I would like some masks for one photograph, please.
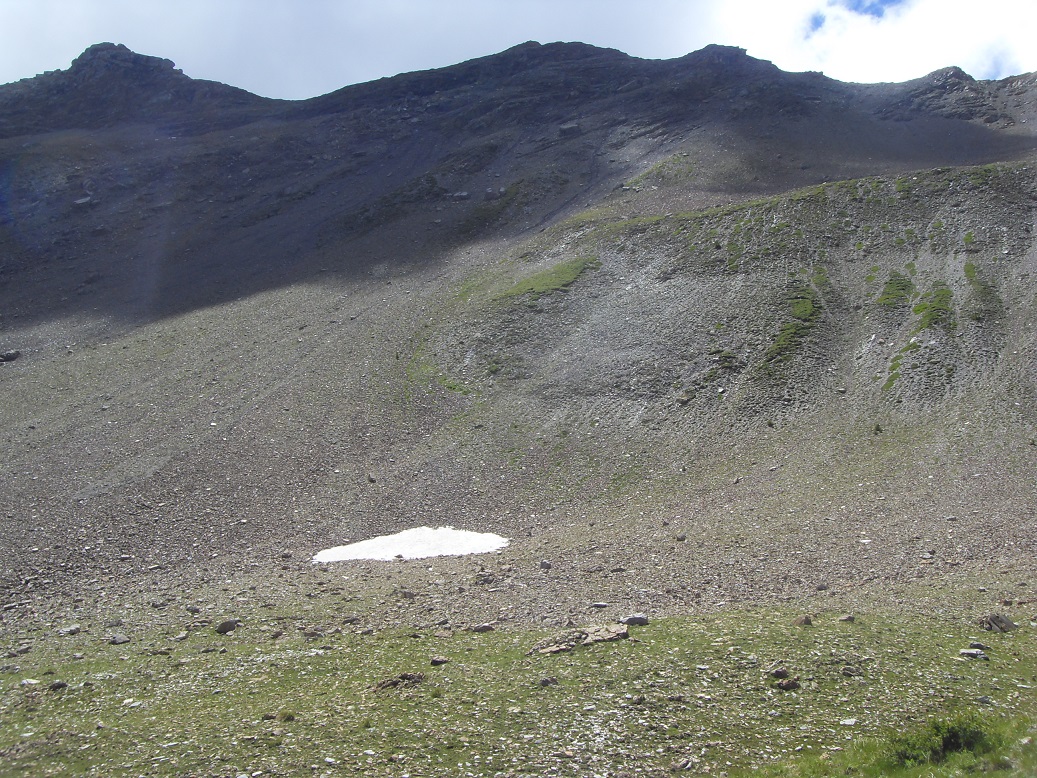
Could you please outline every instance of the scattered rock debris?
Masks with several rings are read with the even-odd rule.
[[[416,686],[424,681],[424,673],[415,673],[405,672],[395,677],[379,681],[370,688],[374,691],[380,691],[393,688],[404,688]]]

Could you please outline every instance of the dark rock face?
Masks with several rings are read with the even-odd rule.
[[[1005,114],[998,105],[998,85],[978,81],[957,67],[951,67],[933,72],[924,78],[910,83],[910,90],[904,98],[895,102],[883,111],[883,115],[893,119],[905,120],[912,116],[929,115],[965,120],[979,120],[989,124],[999,122],[1014,122],[1010,114]]]
[[[0,138],[57,130],[109,128],[122,123],[164,124],[175,130],[196,130],[238,120],[239,111],[276,103],[218,83],[195,80],[178,71],[171,60],[134,53],[122,44],[102,43],[90,47],[74,60],[68,70],[52,72],[11,84],[0,86],[0,106],[4,107],[0,121]]]

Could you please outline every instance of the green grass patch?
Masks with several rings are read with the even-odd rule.
[[[790,283],[786,299],[787,310],[792,320],[783,324],[779,332],[764,354],[764,364],[771,365],[789,360],[812,330],[820,316],[822,308],[817,290],[810,284],[801,280],[795,280]]]
[[[549,268],[523,279],[507,290],[498,295],[495,299],[506,300],[523,297],[533,300],[557,292],[567,291],[586,270],[600,268],[600,261],[594,256],[583,256],[561,262]]]
[[[298,603],[278,610],[240,614],[247,625],[224,637],[202,625],[177,642],[169,637],[182,626],[132,628],[132,643],[109,647],[92,625],[75,637],[37,637],[32,651],[10,662],[0,680],[0,775],[311,775],[311,766],[345,776],[549,774],[563,764],[570,774],[638,772],[758,770],[761,775],[929,775],[908,766],[921,760],[934,772],[1010,760],[1022,771],[1033,756],[1019,745],[1037,705],[1028,688],[1037,668],[1030,635],[989,635],[991,662],[956,662],[975,629],[971,622],[895,611],[858,612],[853,623],[839,621],[840,611],[814,611],[812,627],[793,627],[794,608],[776,606],[654,621],[625,639],[548,655],[535,649],[561,640],[567,631],[513,627],[483,634],[405,627],[368,632],[344,623],[333,597],[314,597],[304,616]],[[779,686],[778,668],[796,685]],[[813,763],[837,772],[809,772]],[[431,656],[449,660],[432,667]],[[326,625],[313,637],[313,623]]]
[[[913,307],[913,313],[922,317],[915,331],[921,331],[938,325],[950,330],[956,327],[952,302],[953,292],[950,287],[942,283],[935,283],[929,292],[925,293],[918,304]]]
[[[663,186],[686,183],[696,176],[696,165],[687,152],[679,152],[657,163],[639,175],[626,182],[626,186],[633,187],[648,184],[653,184]]]
[[[887,378],[882,387],[882,392],[888,392],[893,388],[901,376],[901,369],[904,358],[906,355],[921,348],[921,344],[917,340],[913,339],[898,351],[891,360],[888,373]]]
[[[914,285],[909,276],[895,271],[886,282],[879,297],[875,300],[876,304],[888,307],[898,307],[906,304],[910,301],[915,289]]]
[[[976,756],[983,756],[1003,746],[1003,739],[994,730],[990,723],[985,721],[976,712],[966,712],[947,717],[935,717],[924,724],[902,732],[895,732],[889,736],[887,760],[895,767],[910,767],[946,762],[951,755],[968,752]]]
[[[995,286],[986,280],[972,261],[966,261],[963,268],[964,276],[969,287],[970,295],[964,307],[965,314],[973,320],[980,321],[998,317],[1003,311],[1004,307],[1003,302]]]

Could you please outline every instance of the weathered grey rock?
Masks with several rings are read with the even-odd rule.
[[[635,613],[622,617],[619,622],[628,626],[647,626],[649,623],[649,619],[645,614],[639,613]]]
[[[979,622],[980,626],[989,631],[998,632],[1002,633],[1017,629],[1019,626],[1006,616],[999,614],[992,614],[982,618]]]
[[[616,624],[597,627],[591,627],[586,631],[586,635],[582,641],[582,645],[588,645],[596,643],[612,641],[629,638],[629,633],[625,624]]]
[[[989,661],[989,656],[983,651],[979,649],[973,649],[962,649],[958,652],[963,658]]]

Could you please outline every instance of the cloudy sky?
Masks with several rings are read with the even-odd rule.
[[[189,76],[228,83],[265,96],[297,99],[323,94],[343,86],[409,71],[439,67],[497,52],[525,41],[580,41],[654,59],[675,58],[713,42],[737,46],[788,71],[817,70],[847,82],[907,81],[953,63],[980,79],[1037,71],[1037,0],[511,0],[0,0],[0,84],[65,67],[91,43],[107,41],[125,44],[137,52],[171,59]]]

